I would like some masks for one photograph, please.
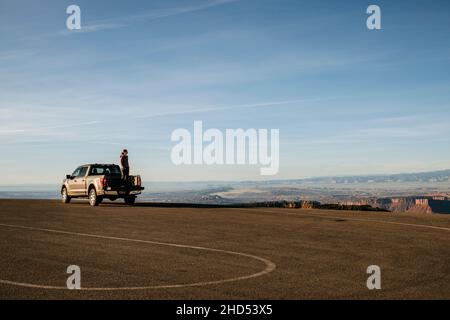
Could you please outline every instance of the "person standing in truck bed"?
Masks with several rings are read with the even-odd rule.
[[[128,153],[127,149],[124,149],[120,157],[120,161],[122,169],[123,178],[125,182],[127,182],[129,177],[129,168]]]

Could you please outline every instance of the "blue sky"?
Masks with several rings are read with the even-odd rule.
[[[409,172],[450,168],[450,3],[446,1],[310,1],[258,0],[214,1],[210,0],[158,1],[42,1],[0,0],[0,136],[2,176],[0,184],[57,182],[80,164],[94,162],[117,162],[122,147],[129,148],[132,173],[141,173],[146,181],[282,179],[330,175]],[[280,128],[280,170],[277,176],[260,177],[259,166],[174,166],[170,159],[170,133],[177,128],[192,129],[194,120],[202,120],[205,128]],[[79,33],[66,30],[66,7],[71,4],[80,5],[82,14],[82,29]],[[375,3],[382,8],[382,31],[369,31],[366,27],[366,7]]]

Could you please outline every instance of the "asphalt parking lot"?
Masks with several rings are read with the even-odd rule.
[[[0,299],[409,299],[450,298],[450,216],[264,208],[255,209],[164,207],[142,204],[132,207],[117,203],[105,203],[98,207],[90,207],[86,202],[78,202],[67,205],[51,200],[0,200]],[[368,290],[366,268],[371,265],[377,265],[381,268],[382,290]],[[66,286],[68,265],[78,265],[81,271],[81,290],[68,290]]]

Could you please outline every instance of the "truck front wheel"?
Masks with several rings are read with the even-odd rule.
[[[91,188],[89,192],[89,202],[91,206],[97,206],[102,202],[102,198],[98,196],[97,195],[95,188]]]
[[[66,204],[70,202],[71,201],[71,197],[68,194],[66,186],[65,188],[64,186],[61,192],[61,196],[62,202]]]
[[[134,205],[135,203],[136,197],[126,197],[125,199],[124,197],[125,204],[130,205]]]

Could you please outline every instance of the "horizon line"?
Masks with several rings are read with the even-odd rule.
[[[346,178],[376,176],[378,177],[383,176],[406,175],[434,173],[444,172],[448,171],[450,174],[450,168],[446,168],[448,169],[443,169],[427,171],[407,172],[392,173],[364,174],[357,175],[347,174],[341,175],[319,176],[315,176],[303,178],[275,179],[266,179],[230,180],[152,180],[154,181],[147,180],[143,180],[143,182],[158,183],[231,183],[254,182],[261,182],[284,181],[291,181],[306,180],[319,179],[342,178]],[[27,186],[39,186],[37,185],[46,186],[60,183],[54,183],[31,183],[9,184],[0,184],[0,187]],[[441,182],[437,181],[436,184]]]

